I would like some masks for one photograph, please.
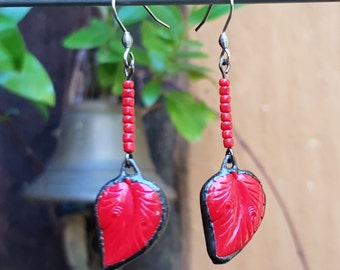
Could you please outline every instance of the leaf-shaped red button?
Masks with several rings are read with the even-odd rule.
[[[201,191],[201,205],[202,217],[205,233],[207,247],[209,255],[214,263],[223,263],[227,262],[240,252],[243,247],[249,242],[260,225],[265,212],[265,195],[258,179],[251,172],[235,169],[226,169],[221,171],[206,182]]]
[[[142,179],[132,180],[129,178],[116,179],[105,185],[97,197],[96,206],[97,221],[99,228],[103,254],[103,264],[105,269],[114,269],[119,267],[144,252],[153,244],[161,230],[167,217],[165,199],[159,188],[153,183]]]

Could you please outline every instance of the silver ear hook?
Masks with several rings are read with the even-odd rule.
[[[219,64],[219,68],[222,74],[222,77],[225,78],[227,73],[229,72],[231,66],[230,61],[230,52],[228,48],[229,46],[229,40],[226,34],[226,30],[231,20],[234,8],[234,0],[230,0],[230,5],[229,14],[226,22],[222,30],[222,32],[219,38],[219,43],[222,49],[220,56]],[[197,32],[200,28],[206,21],[209,15],[212,8],[212,4],[210,4],[204,17],[200,24],[195,29]]]
[[[128,32],[127,31],[126,27],[123,24],[119,18],[118,13],[117,15],[116,4],[116,0],[112,0],[112,7],[114,12],[114,16],[117,22],[121,28],[124,32]],[[170,26],[161,20],[152,12],[148,6],[145,5],[143,6],[145,9],[154,20],[161,25],[167,28],[170,28]]]
[[[124,68],[124,73],[126,77],[127,80],[131,79],[134,73],[134,65],[135,61],[133,53],[130,50],[133,44],[133,40],[132,35],[128,32],[126,28],[120,19],[117,12],[116,7],[116,0],[112,0],[112,4],[113,12],[115,19],[120,27],[122,29],[124,33],[122,39],[122,43],[125,49],[125,51],[123,57],[125,69]],[[156,17],[152,11],[147,7],[149,6],[143,6],[146,10],[155,21],[165,27],[169,28],[169,25],[168,25]]]
[[[161,25],[167,28],[170,28],[170,26],[164,22],[162,21],[158,18],[156,16],[150,9],[148,6],[145,5],[143,6],[145,9],[154,20]]]
[[[203,26],[206,21],[207,20],[212,8],[213,4],[210,4],[208,7],[207,11],[206,11],[205,15],[200,23],[195,29],[196,32]]]
[[[115,18],[118,24],[123,31],[122,43],[125,49],[124,56],[123,54],[124,66],[125,66],[124,71],[125,76],[127,80],[131,79],[134,73],[134,63],[135,63],[133,54],[130,50],[133,44],[133,39],[131,34],[127,30],[123,23],[121,21],[118,15],[116,8],[116,0],[112,0],[112,4],[113,12]]]
[[[222,49],[220,56],[219,67],[220,70],[222,74],[222,77],[225,78],[231,67],[230,60],[229,42],[228,35],[227,37],[226,31],[229,24],[231,20],[234,8],[234,0],[230,0],[230,8],[228,17],[226,22],[222,30],[222,32],[219,38],[219,43]]]
[[[225,32],[228,26],[231,19],[234,7],[234,0],[230,0],[230,8],[228,18],[223,28],[223,32]],[[206,13],[201,22],[195,29],[195,31],[197,31],[203,26],[206,21],[207,20],[212,8],[213,4],[210,4],[206,12]]]
[[[114,16],[121,29],[125,32],[128,32],[126,28],[121,21],[118,15],[116,8],[116,0],[112,0],[112,5]]]
[[[231,20],[234,8],[234,0],[230,0],[230,5],[229,14],[226,22],[223,28],[222,32],[225,32]]]

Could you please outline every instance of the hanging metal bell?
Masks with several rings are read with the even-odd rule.
[[[60,201],[93,202],[98,192],[103,185],[111,179],[117,176],[120,172],[122,163],[125,157],[122,147],[122,139],[121,106],[113,104],[107,101],[95,100],[97,101],[86,101],[82,103],[72,105],[65,114],[62,124],[62,131],[56,152],[46,169],[37,179],[34,183],[28,186],[25,190],[25,195],[30,198],[54,201]],[[136,151],[133,156],[142,172],[145,178],[155,181],[159,185],[167,190],[160,178],[156,173],[150,158],[146,142],[145,132],[142,129],[141,119],[136,116]]]

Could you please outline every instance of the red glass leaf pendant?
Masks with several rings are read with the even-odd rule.
[[[137,171],[134,175],[126,172],[124,163],[121,174],[116,178],[107,183],[101,190],[97,197],[95,207],[103,255],[103,263],[104,269],[115,269],[130,261],[147,250],[156,240],[166,225],[167,215],[167,207],[164,195],[158,186],[154,183],[144,179],[133,160],[133,168]]]
[[[208,253],[213,263],[218,264],[226,263],[239,253],[250,240],[259,227],[265,212],[265,196],[260,182],[251,172],[238,169],[232,155],[229,150],[222,165],[221,170],[206,182],[201,191],[201,211]],[[227,167],[228,163],[232,165]]]

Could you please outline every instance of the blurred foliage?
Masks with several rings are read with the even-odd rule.
[[[184,138],[190,141],[196,141],[200,139],[206,125],[216,117],[212,110],[203,102],[196,99],[188,92],[184,91],[177,83],[178,74],[184,74],[191,80],[205,79],[209,77],[209,69],[194,63],[199,61],[192,61],[208,56],[201,51],[202,43],[188,38],[188,32],[192,30],[195,24],[202,20],[207,7],[192,7],[187,16],[183,16],[180,6],[153,6],[152,10],[161,20],[170,25],[170,29],[161,26],[152,20],[147,12],[141,7],[133,7],[127,6],[118,8],[118,15],[126,28],[138,31],[140,40],[131,49],[135,57],[137,64],[147,70],[148,79],[142,93],[142,99],[145,106],[154,106],[163,96],[171,120],[178,131]],[[120,95],[122,90],[121,85],[125,78],[123,74],[124,66],[122,59],[125,48],[118,42],[122,36],[122,31],[114,19],[111,8],[99,7],[101,19],[94,18],[87,27],[78,30],[67,37],[64,41],[64,46],[70,49],[96,49],[96,66],[97,76],[100,86],[106,93]],[[217,6],[212,9],[209,19],[213,19],[228,13],[228,8]],[[167,89],[163,90],[163,85],[167,85]]]
[[[193,26],[201,21],[207,7],[191,7],[188,16],[183,16],[180,6],[153,6],[151,10],[172,28],[167,29],[154,22],[143,8],[126,6],[118,9],[119,17],[126,27],[134,29],[139,32],[138,42],[132,48],[137,64],[146,70],[149,78],[142,93],[142,99],[145,106],[154,106],[163,96],[171,120],[180,134],[188,140],[193,141],[199,140],[207,124],[215,118],[215,114],[207,107],[205,103],[196,99],[178,85],[177,80],[180,73],[184,74],[191,80],[205,79],[209,77],[209,70],[205,67],[196,64],[191,60],[207,57],[201,50],[202,43],[188,38],[188,32],[192,30]],[[46,71],[37,58],[26,49],[24,41],[17,25],[29,12],[30,8],[0,8],[0,85],[11,92],[29,100],[47,117],[48,106],[55,106],[55,94],[52,82]],[[120,95],[122,90],[121,85],[125,78],[123,74],[124,66],[122,60],[124,49],[120,42],[122,35],[122,31],[114,20],[111,8],[103,7],[98,7],[100,18],[93,18],[88,26],[78,30],[66,37],[63,44],[66,48],[95,50],[96,68],[96,75],[103,93]],[[228,7],[216,5],[212,10],[208,20],[217,18],[228,13]],[[163,85],[167,85],[167,91],[163,90]]]
[[[45,69],[36,57],[33,55],[26,49],[24,41],[18,28],[18,24],[26,15],[29,12],[30,8],[0,8],[0,85],[12,93],[27,99],[33,103],[37,109],[41,111],[46,118],[48,114],[48,106],[55,106],[55,94],[53,85],[51,80]]]

